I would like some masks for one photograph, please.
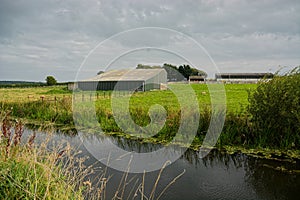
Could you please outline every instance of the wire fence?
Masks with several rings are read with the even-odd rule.
[[[3,102],[32,102],[36,101],[49,102],[56,102],[64,100],[73,100],[71,99],[78,101],[94,101],[100,99],[110,99],[113,94],[116,97],[128,96],[133,92],[131,91],[127,91],[123,90],[125,91],[102,91],[96,92],[86,91],[76,92],[68,94],[47,94],[43,95],[37,94],[31,94],[29,95],[25,94],[21,94],[12,96],[8,96],[2,95],[2,97],[0,97],[0,101]]]

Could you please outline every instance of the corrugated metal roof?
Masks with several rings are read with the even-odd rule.
[[[251,77],[251,75],[256,76],[261,76],[270,75],[274,75],[271,73],[217,73],[214,75],[221,76],[219,75],[229,76],[233,75],[238,76],[246,76],[250,75]]]
[[[251,78],[256,79],[265,78],[263,77],[268,78],[272,78],[274,75],[271,73],[217,73],[216,72],[215,77],[219,79],[221,78],[228,79],[233,79],[246,78],[250,79]]]
[[[162,69],[131,69],[133,70],[127,69],[124,69],[120,70],[114,70],[108,71],[96,76],[89,79],[83,80],[84,81],[136,81],[147,80],[160,73],[166,70]]]

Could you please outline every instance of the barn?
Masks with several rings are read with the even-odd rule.
[[[192,83],[200,83],[205,81],[205,76],[189,76],[189,82]]]
[[[217,81],[230,82],[241,82],[241,83],[245,82],[249,82],[249,83],[253,82],[257,82],[261,79],[265,78],[268,79],[273,78],[274,74],[270,73],[217,73],[216,75],[215,73],[215,78]]]
[[[91,91],[96,90],[112,90],[143,91],[147,91],[161,88],[161,84],[167,84],[167,72],[163,69],[123,69],[121,70],[112,70],[102,73],[101,74],[86,80],[78,81],[76,87],[82,90],[87,90]]]

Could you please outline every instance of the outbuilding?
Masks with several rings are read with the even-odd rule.
[[[189,76],[189,82],[192,83],[200,83],[205,81],[205,77],[203,76]]]
[[[78,81],[77,83],[77,87],[82,90],[88,90],[92,91],[95,90],[116,90],[139,91],[147,91],[156,89],[160,89],[162,84],[167,84],[167,72],[163,69],[123,69],[121,70],[111,70],[100,74],[96,76],[86,80]]]
[[[249,82],[257,82],[262,79],[264,78],[269,79],[273,78],[274,74],[270,73],[218,73],[214,75],[216,76],[215,77],[216,81],[229,82],[242,82],[240,83]]]

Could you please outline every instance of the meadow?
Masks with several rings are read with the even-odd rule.
[[[161,105],[167,110],[166,122],[159,132],[151,137],[147,136],[148,132],[145,132],[135,126],[126,126],[127,130],[121,129],[119,125],[115,121],[111,106],[112,95],[112,91],[100,91],[94,92],[82,91],[78,92],[73,96],[72,91],[67,90],[67,86],[53,86],[49,87],[25,88],[0,88],[0,102],[1,110],[6,111],[10,111],[13,117],[23,119],[26,123],[40,125],[45,127],[52,126],[56,126],[62,130],[69,130],[75,128],[73,117],[74,112],[72,109],[72,98],[75,98],[79,105],[88,108],[85,112],[87,116],[82,116],[77,123],[77,127],[82,125],[83,128],[92,130],[94,125],[90,123],[88,116],[90,112],[96,111],[97,121],[105,133],[140,140],[141,142],[168,143],[174,138],[179,129],[181,112],[180,105],[174,93],[170,90],[139,92],[135,92],[130,98],[129,114],[132,119],[138,126],[147,126],[151,121],[148,111],[151,106],[155,104]],[[249,106],[249,94],[255,93],[262,84],[225,84],[226,98],[226,118],[222,133],[217,143],[216,147],[220,148],[227,147],[240,147],[250,149],[298,149],[299,143],[299,135],[291,132],[286,133],[281,133],[280,137],[285,139],[278,138],[275,130],[272,131],[273,138],[264,133],[269,132],[268,126],[259,126],[259,121],[265,121],[263,118],[253,122],[254,115],[249,112],[252,108],[252,113],[255,113],[255,108]],[[202,142],[207,132],[212,114],[210,106],[211,101],[209,91],[206,84],[191,84],[192,87],[197,97],[200,113],[200,118],[196,136],[192,144],[191,148],[198,149]],[[184,84],[175,84],[168,87],[186,90],[184,89],[190,85]],[[128,113],[119,113],[124,119],[124,125],[130,124]],[[120,98],[129,96],[127,91],[120,91],[115,94]],[[186,111],[191,119],[197,114],[187,107]],[[187,132],[192,129],[188,126],[184,127]],[[138,134],[124,134],[124,132],[135,132]],[[188,103],[190,97],[186,97]]]
[[[1,110],[7,111],[11,110],[12,116],[22,118],[28,122],[42,125],[55,125],[64,128],[70,128],[74,127],[72,105],[72,91],[67,90],[66,86],[53,86],[49,87],[23,88],[0,88],[0,102]],[[180,113],[180,106],[174,93],[170,90],[158,91],[138,92],[133,94],[130,99],[130,108],[131,116],[138,125],[147,125],[149,122],[148,112],[150,107],[155,104],[163,105],[170,115],[179,117]],[[96,111],[99,118],[99,122],[106,132],[121,132],[121,131],[110,116],[112,115],[111,104],[111,91],[98,91],[97,93],[85,92],[80,92],[75,94],[76,102],[81,101],[80,103],[90,105],[95,104]],[[252,91],[256,89],[256,84],[230,84],[225,85],[226,93],[227,113],[243,113],[246,109],[248,105],[248,90]],[[204,111],[209,112],[210,108],[210,95],[206,84],[192,84],[192,87],[197,97],[200,111]],[[183,84],[176,84],[169,87],[184,89],[189,85]],[[127,97],[129,93],[122,91],[116,95]],[[205,118],[208,118],[210,114],[207,112]],[[174,132],[178,126],[173,126]]]
[[[72,98],[72,91],[69,91],[66,86],[43,86],[45,87],[25,88],[0,88],[0,101],[2,104],[9,103],[26,103],[30,102],[32,103],[44,100],[49,102],[55,100],[56,97],[58,100]],[[255,84],[226,84],[225,87],[226,92],[226,96],[227,110],[231,112],[238,112],[245,109],[248,104],[248,91],[254,91],[258,85]],[[174,98],[174,94],[169,89],[164,91],[157,91],[139,92],[134,94],[131,100],[132,103],[138,106],[148,106],[155,103],[163,103],[166,107],[176,106],[177,102]],[[197,96],[200,105],[210,105],[210,98],[208,89],[205,84],[192,84],[192,88],[193,88]],[[97,102],[98,102],[105,107],[110,107],[110,99],[111,91],[98,91],[98,97]],[[90,96],[90,92],[85,92],[85,100],[89,100]],[[127,93],[121,91],[119,95],[123,95]],[[178,85],[174,85],[173,87],[178,87]],[[185,87],[184,85],[180,85],[181,87]]]

